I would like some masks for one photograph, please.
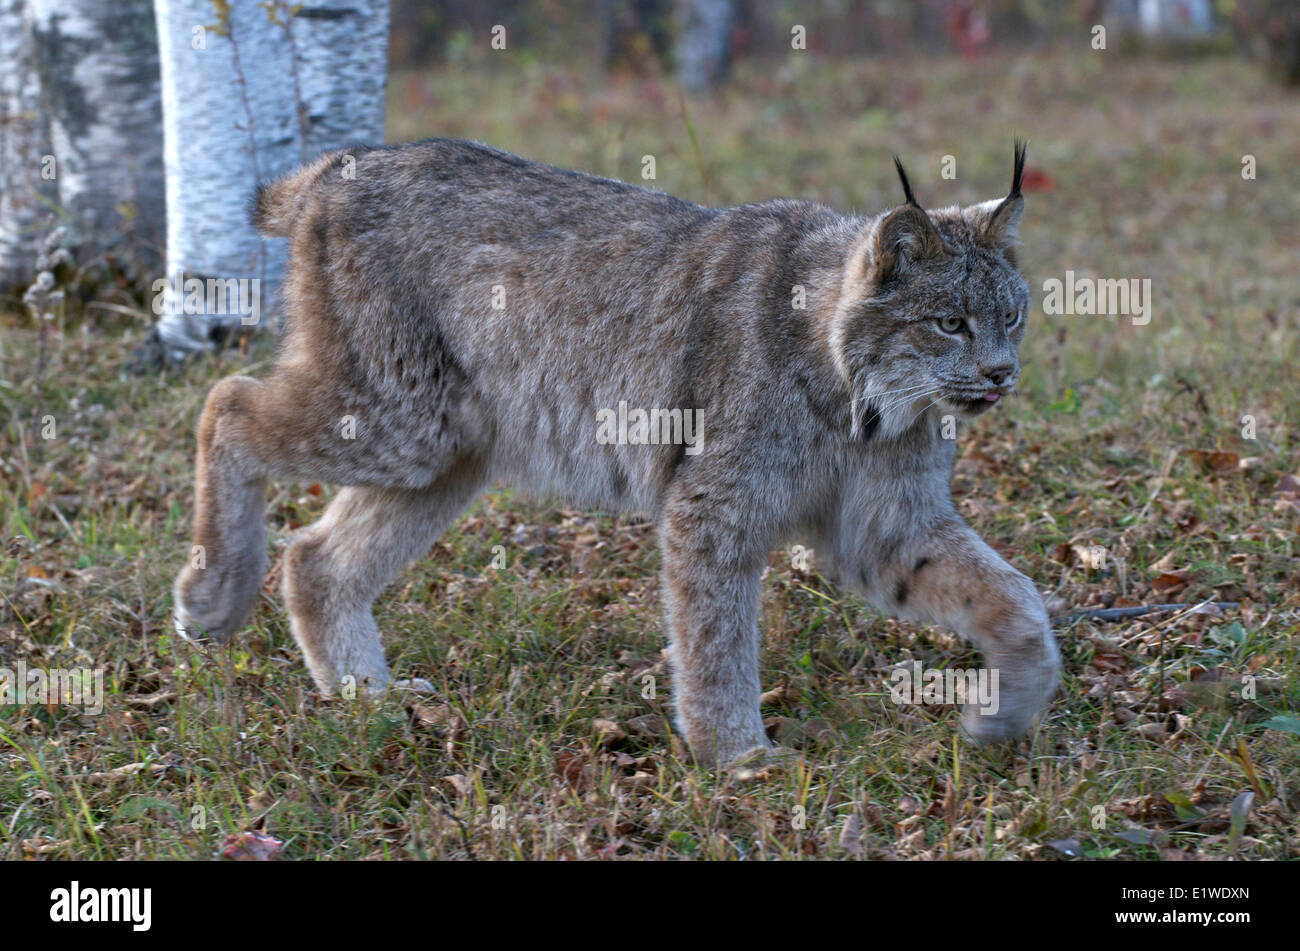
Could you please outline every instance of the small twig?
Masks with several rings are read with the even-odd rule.
[[[284,0],[267,0],[263,5],[272,24],[281,26],[285,34],[289,53],[290,72],[293,86],[296,111],[300,134],[300,161],[305,165],[309,158],[308,146],[310,126],[308,108],[303,96],[298,65],[298,50],[292,30],[292,21],[297,15],[292,5]]]
[[[87,310],[94,309],[100,309],[137,319],[148,316],[148,311],[138,308],[129,307],[105,301],[94,300],[86,302],[85,306]]]
[[[1171,603],[1125,607],[1083,610],[1050,616],[1052,620],[1066,623],[1085,618],[1106,621],[1122,620],[1154,613],[1207,606],[1212,606],[1223,609],[1238,608],[1238,602],[1227,602],[1205,601],[1203,602]]]
[[[1136,520],[1138,522],[1144,522],[1149,512],[1159,495],[1164,483],[1168,479],[1178,455],[1178,449],[1172,448],[1167,452],[1164,464],[1148,499]]]
[[[1201,389],[1183,376],[1179,375],[1174,378],[1182,391],[1193,395],[1199,410],[1206,415],[1210,415],[1210,409],[1203,393]]]
[[[694,159],[701,177],[704,196],[707,201],[710,190],[709,176],[703,160],[697,136],[691,117],[685,94],[679,85],[678,94],[684,121],[690,142]]]
[[[1210,754],[1207,758],[1205,763],[1199,772],[1191,785],[1194,790],[1197,787],[1206,775],[1215,755],[1227,732],[1236,722],[1235,717],[1226,723],[1223,730],[1211,748]]]
[[[459,828],[461,834],[464,847],[466,849],[469,861],[477,861],[477,856],[473,851],[469,831],[464,822],[450,809],[445,804],[441,807],[444,815],[451,819]]]
[[[247,124],[246,129],[248,134],[250,155],[251,159],[254,181],[259,183],[261,179],[259,168],[255,120],[248,92],[248,85],[242,66],[239,48],[234,33],[233,19],[228,15],[221,25],[224,29],[224,34],[231,44],[233,70],[239,90]]]
[[[80,545],[82,543],[80,534],[68,521],[60,510],[48,496],[45,500],[46,506],[49,508],[75,541]]]

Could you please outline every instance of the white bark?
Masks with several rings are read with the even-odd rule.
[[[72,242],[83,251],[113,250],[150,271],[160,262],[163,224],[161,107],[158,86],[158,62],[151,0],[28,0],[28,13],[41,101],[49,123],[50,140],[56,162],[58,200],[72,231]]]
[[[1107,8],[1109,22],[1120,29],[1136,29],[1148,36],[1179,39],[1200,35],[1210,35],[1214,30],[1214,21],[1210,0],[1111,0]]]
[[[157,331],[172,356],[207,346],[221,328],[241,323],[241,314],[184,313],[175,294],[177,277],[260,280],[258,309],[264,323],[286,256],[285,242],[260,240],[249,222],[248,205],[257,183],[279,176],[324,150],[358,142],[382,142],[387,59],[388,0],[308,0],[288,22],[289,30],[271,20],[256,0],[232,0],[228,37],[203,27],[215,22],[210,0],[156,0],[162,75],[167,192],[167,288]]]
[[[46,114],[39,106],[39,93],[32,36],[26,21],[26,0],[0,0],[0,289],[31,281],[40,236],[36,234],[37,224],[53,207],[56,194],[54,179],[42,179],[43,158],[51,152]]]
[[[389,0],[318,0],[303,7],[292,23],[293,38],[298,58],[300,81],[309,119],[306,154],[309,160],[326,150],[357,143],[375,145],[383,142],[388,54]]]

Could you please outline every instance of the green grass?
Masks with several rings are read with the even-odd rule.
[[[807,57],[746,66],[722,97],[690,104],[698,155],[673,88],[533,62],[518,70],[491,59],[452,71],[393,76],[390,139],[442,134],[474,138],[561,165],[639,181],[643,155],[655,155],[658,188],[720,205],[789,194],[868,211],[898,200],[890,155],[904,156],[922,202],[936,205],[994,197],[1006,190],[1013,133],[1030,139],[1030,164],[1056,183],[1028,194],[1022,261],[1038,305],[1043,280],[1065,272],[1153,279],[1153,322],[1030,316],[1022,394],[964,434],[953,488],[963,515],[1063,608],[1212,598],[1243,603],[1241,610],[1061,626],[1065,684],[1035,738],[986,752],[956,742],[953,708],[897,708],[886,696],[893,664],[970,665],[977,657],[953,636],[884,618],[773,552],[763,594],[765,716],[804,760],[746,775],[717,775],[688,764],[663,724],[667,698],[653,528],[641,520],[542,508],[500,492],[489,496],[388,590],[376,610],[395,669],[433,682],[435,694],[368,705],[316,697],[279,605],[278,554],[291,530],[319,516],[332,491],[278,482],[267,504],[276,559],[256,616],[230,649],[208,655],[169,636],[170,581],[187,554],[194,423],[206,389],[223,374],[264,370],[270,341],[153,379],[125,373],[130,348],[148,326],[61,316],[49,340],[50,364],[36,380],[36,334],[24,315],[6,315],[0,365],[0,511],[0,666],[101,667],[109,696],[99,717],[64,707],[0,706],[0,858],[213,858],[231,833],[255,829],[282,840],[285,858],[836,857],[1065,859],[1063,848],[1086,857],[1282,858],[1300,856],[1300,737],[1279,727],[1299,711],[1297,497],[1282,478],[1298,471],[1295,264],[1300,245],[1295,106],[1244,63],[1145,64],[1111,55],[839,64]],[[1231,804],[1247,791],[1255,795],[1244,825],[1234,831]],[[1082,564],[1073,547],[1104,546],[1105,567]],[[1240,178],[1243,154],[1258,157],[1258,180]],[[957,158],[956,181],[939,178],[942,156]],[[1229,453],[1221,470],[1191,449]],[[43,414],[57,419],[56,438],[40,438]],[[1243,439],[1241,416],[1254,416],[1257,439]]]

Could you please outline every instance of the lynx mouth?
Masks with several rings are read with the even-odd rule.
[[[991,390],[981,395],[973,397],[966,395],[955,395],[948,398],[947,402],[967,416],[976,416],[996,405],[1004,394],[997,390]]]

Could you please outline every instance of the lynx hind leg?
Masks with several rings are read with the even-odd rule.
[[[177,577],[173,589],[175,627],[182,636],[226,641],[248,620],[266,570],[265,502],[268,476],[296,474],[331,481],[329,474],[346,474],[346,468],[324,465],[320,453],[323,443],[339,441],[320,434],[322,423],[318,413],[332,402],[324,385],[304,385],[282,375],[261,380],[236,375],[219,381],[210,391],[199,421],[195,476],[195,497],[191,557]]]
[[[1014,738],[1027,732],[1053,696],[1059,681],[1060,656],[1041,596],[1032,581],[1005,561],[963,523],[947,524],[885,568],[881,576],[887,587],[875,599],[901,615],[956,631],[970,639],[982,652],[992,697],[987,705],[967,701],[962,728],[972,739],[982,743]]]
[[[173,586],[176,630],[188,637],[206,636],[225,641],[246,621],[260,588],[266,568],[265,499],[267,479],[276,475],[343,485],[426,486],[445,478],[461,450],[453,449],[459,434],[410,423],[399,407],[359,396],[355,387],[315,366],[279,371],[264,381],[238,376],[221,380],[208,395],[198,428],[192,555]]]
[[[266,569],[266,544],[264,520],[267,468],[257,449],[256,427],[259,423],[259,404],[264,398],[264,384],[247,377],[230,377],[219,382],[208,395],[198,426],[193,537],[189,560],[174,582],[174,618],[177,631],[186,638],[209,637],[224,642],[248,619]]]
[[[467,461],[452,470],[432,487],[420,490],[363,488],[345,488],[330,505],[322,519],[298,534],[285,552],[283,590],[292,630],[319,689],[327,696],[336,693],[349,677],[358,689],[379,692],[389,683],[389,674],[371,607],[378,594],[410,561],[426,553],[434,541],[450,525],[482,487],[482,468]]]

